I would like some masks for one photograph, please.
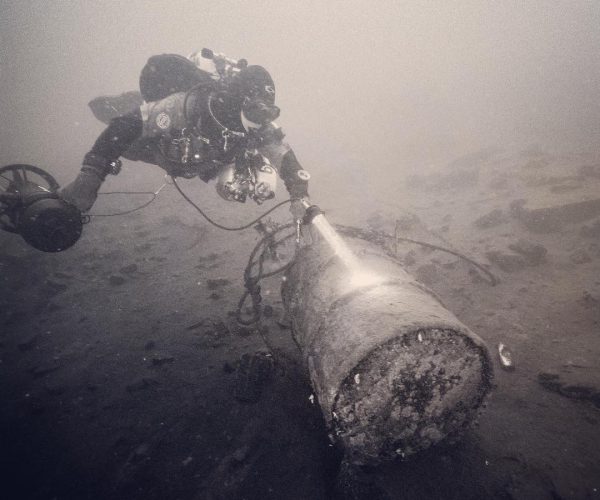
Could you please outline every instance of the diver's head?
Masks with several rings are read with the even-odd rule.
[[[233,86],[233,92],[240,98],[241,106],[241,119],[245,129],[258,128],[275,120],[280,115],[280,110],[275,104],[275,85],[269,73],[262,66],[252,65],[241,70]]]

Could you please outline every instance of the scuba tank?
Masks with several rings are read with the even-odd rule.
[[[61,199],[57,194],[59,186],[56,180],[44,170],[36,166],[23,164],[14,164],[0,168],[0,229],[21,235],[28,244],[37,249],[46,252],[57,252],[65,250],[77,242],[82,233],[83,224],[81,212],[77,208]]]

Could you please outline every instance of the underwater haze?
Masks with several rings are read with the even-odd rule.
[[[300,163],[311,175],[309,193],[332,223],[346,225],[346,238],[389,254],[486,343],[496,370],[492,394],[477,422],[458,444],[437,446],[413,458],[366,470],[349,465],[327,428],[289,329],[282,327],[281,275],[262,281],[262,328],[242,328],[233,319],[244,289],[244,267],[259,238],[256,231],[226,232],[209,225],[164,179],[163,169],[125,159],[121,174],[107,177],[101,191],[141,191],[147,194],[100,196],[92,213],[112,214],[138,207],[159,187],[165,187],[146,208],[122,216],[93,217],[72,249],[53,254],[35,251],[17,234],[0,231],[0,498],[180,499],[334,499],[597,498],[600,493],[600,28],[599,1],[445,1],[135,0],[128,1],[0,0],[0,166],[18,163],[39,165],[65,185],[77,175],[83,158],[104,128],[87,106],[92,99],[138,89],[140,72],[151,55],[166,53],[188,55],[205,47],[267,68],[275,81],[281,126]],[[259,206],[220,200],[212,183],[180,179],[183,190],[219,223],[234,227],[248,222],[288,196],[281,181],[276,199]],[[294,244],[273,248],[264,265],[273,270],[294,256]],[[273,215],[273,224],[291,221],[286,207]],[[498,352],[510,352],[514,366],[507,371]]]
[[[136,89],[141,68],[151,54],[172,52],[185,55],[205,47],[267,67],[275,79],[282,114],[279,121],[307,167],[315,171],[367,170],[379,178],[425,164],[447,162],[453,158],[486,147],[511,144],[594,149],[600,138],[600,7],[596,2],[497,2],[475,1],[447,2],[358,1],[296,2],[283,1],[163,2],[28,1],[19,2],[2,1],[0,8],[2,114],[4,123],[0,137],[0,157],[3,164],[16,161],[47,163],[64,179],[71,177],[101,129],[85,104],[96,96]]]

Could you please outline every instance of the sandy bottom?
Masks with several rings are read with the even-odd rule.
[[[209,226],[169,188],[144,211],[121,217],[94,219],[76,246],[58,255],[43,254],[28,248],[17,236],[0,234],[0,274],[0,496],[7,498],[239,499],[414,498],[600,498],[600,213],[559,226],[552,232],[531,232],[509,208],[518,200],[558,205],[600,194],[600,170],[577,156],[553,157],[534,150],[509,155],[498,151],[457,162],[441,172],[425,172],[404,180],[402,197],[381,185],[379,200],[350,210],[328,198],[331,220],[415,238],[459,251],[484,264],[501,280],[492,287],[481,273],[457,257],[401,242],[396,250],[408,270],[436,292],[448,307],[494,349],[500,341],[511,349],[516,369],[504,372],[496,361],[495,389],[475,428],[457,445],[435,448],[407,462],[394,462],[378,469],[360,470],[347,466],[330,442],[318,406],[310,403],[311,393],[289,332],[276,324],[282,306],[277,278],[263,285],[263,302],[273,308],[273,315],[264,319],[262,331],[234,328],[231,315],[243,290],[241,276],[249,253],[258,237],[256,232],[226,233]],[[214,201],[214,191],[204,190],[212,196],[205,204],[233,225],[250,215],[241,208]]]

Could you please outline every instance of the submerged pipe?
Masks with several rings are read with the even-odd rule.
[[[301,350],[325,419],[335,437],[345,448],[347,458],[354,464],[375,464],[398,457],[407,457],[447,438],[459,436],[473,420],[491,386],[492,368],[489,354],[482,340],[448,311],[434,294],[415,280],[377,247],[364,241],[352,241],[348,248],[353,264],[349,266],[344,252],[336,251],[323,236],[313,233],[313,243],[300,249],[294,263],[287,271],[282,290],[284,305],[291,321],[293,335]]]

